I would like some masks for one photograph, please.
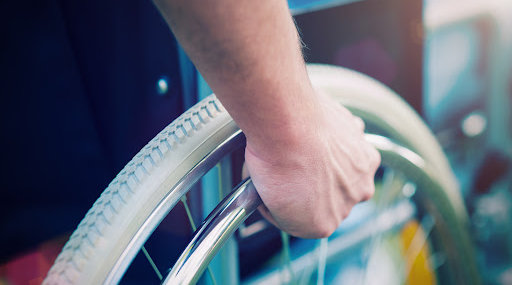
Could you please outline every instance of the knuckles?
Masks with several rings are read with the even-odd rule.
[[[334,227],[330,226],[331,227],[323,227],[319,229],[318,228],[317,234],[317,238],[326,238],[332,235],[336,229],[338,227]]]
[[[334,212],[327,213],[323,213],[323,216],[319,216],[312,224],[313,224],[310,228],[309,238],[325,238],[331,236],[345,219],[347,218],[351,210],[353,205],[345,206],[338,209]]]
[[[366,201],[370,200],[373,196],[375,192],[375,187],[372,179],[371,183],[369,183],[368,187],[366,187],[362,192],[361,190],[362,194],[361,201]]]
[[[321,222],[323,223],[318,223],[311,227],[310,228],[307,233],[300,235],[306,238],[316,238],[314,239],[322,238],[326,238],[332,235],[337,228],[338,228],[339,224],[332,222]]]

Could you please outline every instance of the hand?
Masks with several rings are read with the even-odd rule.
[[[246,165],[255,186],[265,206],[259,209],[267,219],[281,229],[292,235],[305,238],[318,238],[330,236],[345,218],[356,203],[370,199],[374,192],[374,174],[380,163],[380,154],[363,138],[364,124],[360,118],[354,116],[345,108],[325,95],[317,94],[317,105],[314,114],[304,123],[302,135],[297,138],[292,138],[290,144],[284,149],[276,150],[273,145],[253,147],[252,142],[248,140],[245,153]],[[255,149],[269,149],[264,153],[255,151]]]

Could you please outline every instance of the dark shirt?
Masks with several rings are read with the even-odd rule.
[[[138,150],[166,125],[182,112],[181,90],[175,39],[150,1],[138,0],[115,1],[109,0],[70,1],[66,0],[5,0],[0,2],[0,33],[1,37],[0,58],[0,123],[2,160],[0,186],[0,262],[16,253],[27,250],[43,241],[72,231],[101,192]],[[157,80],[165,77],[170,89],[163,95],[157,91]]]

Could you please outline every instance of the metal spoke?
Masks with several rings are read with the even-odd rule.
[[[306,258],[311,266],[307,266],[305,267],[301,270],[297,270],[296,264],[292,264],[292,268],[294,269],[294,272],[299,272],[300,276],[298,284],[300,285],[305,284],[311,284],[311,282],[310,281],[315,270],[315,268],[314,264],[319,262],[319,260],[317,257],[318,254],[314,253],[316,254],[309,254],[309,256],[305,257],[299,257],[299,259],[303,259]],[[319,243],[317,249],[317,253],[320,249],[320,244]],[[295,263],[298,261],[296,260],[293,262]],[[318,266],[316,269],[318,270]]]
[[[396,197],[398,193],[402,193],[404,188],[407,187],[408,184],[404,182],[402,178],[391,168],[386,168],[382,180],[382,186],[380,190],[380,194],[379,199],[376,200],[375,204],[378,211],[384,209],[394,197]],[[369,265],[370,259],[372,254],[382,242],[384,234],[384,232],[380,232],[379,234],[373,235],[368,246],[365,249],[366,252],[364,264],[365,264],[365,270],[363,276],[362,284],[366,284],[370,273],[369,270]],[[400,189],[397,191],[393,191],[393,189]]]
[[[374,199],[377,209],[381,210],[392,202],[396,200],[402,193],[407,184],[402,174],[397,172],[391,168],[386,168],[382,178],[382,183],[380,188],[380,192],[376,193],[376,198]]]
[[[360,223],[357,224],[357,227],[348,232],[342,234],[329,241],[329,245],[327,253],[327,261],[336,259],[341,257],[351,249],[369,243],[374,236],[383,233],[396,231],[409,221],[414,218],[416,211],[414,204],[408,200],[404,200],[382,211],[369,211]],[[293,272],[300,273],[312,271],[316,269],[318,265],[318,253],[315,251],[311,251],[300,256],[296,257],[291,265]],[[266,284],[279,282],[283,270],[280,268],[272,270],[260,276],[247,280],[247,284]]]
[[[222,172],[222,167],[220,161],[216,166],[217,170],[218,182],[217,190],[218,188],[218,200],[221,201],[224,197],[223,187]]]
[[[196,231],[197,228],[196,227],[193,217],[189,208],[186,195],[184,195],[181,199],[181,201],[183,204],[185,208],[186,213],[189,220],[190,225],[193,231]]]
[[[410,274],[411,266],[408,266],[407,260],[410,260],[411,264],[415,261],[421,252],[422,249],[426,243],[435,225],[435,220],[432,216],[428,215],[421,220],[421,225],[417,228],[409,246],[405,251],[404,255],[405,259],[402,265],[402,270],[406,269],[405,270],[405,276],[408,276]]]
[[[324,238],[319,240],[319,246],[318,250],[319,254],[318,262],[317,277],[317,285],[322,285],[324,284],[327,255],[328,243],[328,238]]]
[[[282,271],[283,273],[287,272],[286,277],[283,283],[292,284],[295,279],[295,278],[291,265],[290,251],[289,242],[289,236],[286,232],[282,231],[280,231],[281,233],[282,247],[282,256],[284,267]]]
[[[385,168],[385,171],[383,175],[382,180],[381,188],[378,194],[378,199],[373,199],[376,203],[377,209],[381,209],[382,205],[387,204],[388,199],[391,199],[389,191],[385,191],[385,190],[392,189],[392,187],[396,179],[395,176],[395,172],[394,170],[389,168]]]
[[[146,246],[142,246],[142,248],[141,248],[143,253],[152,267],[158,277],[160,281],[162,281],[163,277],[156,265],[155,263],[149,254],[145,247]]]
[[[197,231],[195,230],[197,229],[190,210],[188,204],[187,199],[185,194],[181,199],[181,201],[183,204],[185,208],[187,214],[188,220],[189,218],[190,225],[193,231]],[[217,285],[216,280],[212,271],[210,267],[208,266],[207,270],[212,281],[213,285]]]
[[[433,271],[437,271],[438,268],[445,264],[446,260],[446,257],[444,253],[440,252],[436,252],[431,255],[428,262],[431,267]]]

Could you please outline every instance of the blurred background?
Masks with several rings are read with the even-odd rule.
[[[0,117],[2,160],[0,206],[0,284],[39,284],[67,238],[105,187],[144,144],[181,113],[210,92],[177,43],[151,2],[132,0],[120,5],[114,1],[68,1],[64,0],[20,1],[3,0],[0,4],[0,18],[2,41],[0,48]],[[486,284],[512,284],[512,114],[512,0],[290,0],[289,4],[306,45],[305,56],[308,62],[328,63],[351,68],[371,76],[389,86],[411,104],[430,126],[444,149],[457,176],[471,221],[471,233],[476,247],[481,274]]]

